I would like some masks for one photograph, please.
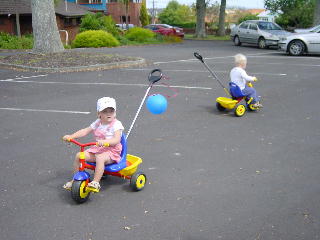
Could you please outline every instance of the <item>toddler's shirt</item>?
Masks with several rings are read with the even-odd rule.
[[[232,82],[238,85],[241,90],[243,90],[244,89],[246,85],[246,81],[253,81],[254,77],[247,75],[246,71],[242,68],[238,67],[234,67],[231,71],[230,73],[230,77],[231,81]]]

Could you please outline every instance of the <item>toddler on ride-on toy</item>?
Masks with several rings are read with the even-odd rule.
[[[105,165],[113,163],[118,163],[121,159],[120,155],[122,150],[121,139],[122,132],[124,128],[121,122],[116,119],[116,103],[115,99],[107,97],[102,97],[97,102],[97,107],[98,119],[92,123],[89,127],[82,129],[70,135],[64,135],[63,140],[67,141],[85,136],[92,132],[93,132],[98,146],[91,147],[84,152],[86,161],[89,162],[95,162],[96,164],[93,181],[88,183],[88,187],[91,191],[95,192],[99,192],[100,188],[100,184],[99,183],[103,175],[104,171]],[[77,153],[73,164],[74,168],[74,173],[78,171],[80,163],[79,162],[79,158],[80,153]],[[66,183],[63,188],[70,190],[72,186],[73,180]]]
[[[247,63],[247,57],[242,54],[238,54],[234,56],[235,62],[236,67],[233,68],[230,73],[231,84],[233,83],[237,85],[240,89],[243,95],[248,99],[252,98],[252,106],[255,108],[261,108],[262,106],[259,101],[259,97],[257,95],[256,90],[251,86],[249,86],[246,84],[248,80],[249,84],[251,81],[257,81],[257,77],[247,75],[246,71],[245,70]]]

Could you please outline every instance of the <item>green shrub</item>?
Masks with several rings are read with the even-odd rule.
[[[20,38],[16,36],[13,36],[7,33],[4,33],[0,32],[0,48],[3,49],[32,49],[33,47],[33,36],[31,35],[25,35]]]
[[[138,27],[135,27],[130,29],[126,32],[125,37],[131,41],[134,41],[142,43],[143,42],[149,41],[150,39],[154,39],[156,34],[153,32],[151,30]]]
[[[101,30],[103,27],[103,22],[100,15],[102,14],[95,14],[89,13],[91,14],[86,14],[85,16],[81,18],[80,31],[81,32],[87,31],[90,30]]]
[[[119,29],[117,28],[113,19],[112,16],[104,16],[103,19],[103,24],[105,28],[106,31],[110,33],[115,37],[118,38],[119,34]]]
[[[120,44],[118,40],[109,33],[102,30],[90,30],[78,34],[75,39],[72,43],[72,47],[76,48],[85,47],[92,47],[96,48],[101,47],[112,47],[119,46]]]

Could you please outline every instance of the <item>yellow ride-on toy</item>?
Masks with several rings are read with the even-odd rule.
[[[252,102],[253,98],[248,98],[244,95],[243,94],[240,89],[237,85],[231,82],[230,81],[229,86],[230,92],[229,92],[219,79],[216,74],[212,71],[204,61],[202,56],[198,53],[195,52],[194,55],[197,59],[201,61],[207,69],[218,82],[222,87],[226,93],[229,97],[218,97],[216,100],[216,106],[219,111],[231,110],[235,110],[234,111],[235,116],[240,117],[244,115],[248,108],[251,111],[255,111],[259,109],[259,108],[253,106]],[[251,82],[247,84],[251,87],[253,87],[252,83]]]

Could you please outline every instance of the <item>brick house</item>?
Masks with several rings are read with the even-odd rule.
[[[16,15],[19,15],[20,30],[22,35],[32,33],[32,17],[31,0],[16,0],[15,2],[11,0],[1,0],[0,9],[0,32],[4,32],[8,33],[12,35],[16,35],[17,33]],[[68,33],[68,41],[73,40],[75,36],[79,30],[79,26],[81,17],[88,13],[90,13],[89,8],[72,3],[68,3],[66,6],[64,1],[61,1],[59,5],[55,7],[57,25],[59,30],[61,30],[60,34],[63,42],[67,41],[66,40],[66,30]]]
[[[58,28],[60,31],[61,38],[64,43],[66,40],[66,32],[67,30],[69,42],[73,40],[79,31],[79,25],[83,16],[88,13],[93,12],[102,12],[107,15],[111,15],[116,23],[122,23],[126,22],[125,6],[117,0],[91,0],[60,0],[60,3],[55,7],[56,19]],[[13,35],[17,34],[16,14],[19,14],[20,30],[22,35],[32,33],[32,17],[31,0],[1,0],[0,7],[0,32],[6,32]],[[140,26],[139,17],[141,5],[141,0],[130,0],[128,16],[128,23]]]
[[[101,11],[108,15],[111,15],[116,23],[126,23],[126,19],[125,6],[118,0],[68,0],[66,1],[70,2],[91,8],[92,10],[96,12]],[[129,0],[128,23],[138,26],[140,25],[139,15],[140,17],[140,9],[142,4],[142,0]]]

